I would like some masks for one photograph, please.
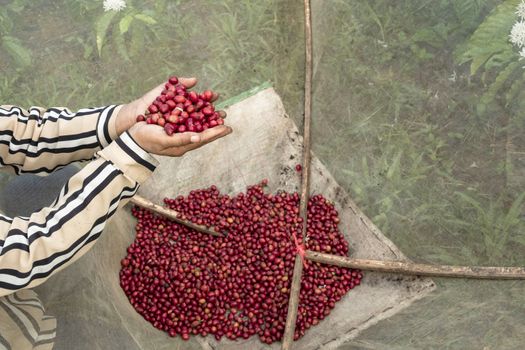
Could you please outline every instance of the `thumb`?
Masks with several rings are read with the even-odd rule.
[[[157,96],[161,95],[161,94],[164,89],[164,83],[162,83],[142,96],[140,99],[141,103],[146,106],[150,104],[155,100]]]

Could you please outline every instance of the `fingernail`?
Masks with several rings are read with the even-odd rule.
[[[191,136],[190,141],[194,143],[196,143],[200,141],[200,136],[196,135],[192,135],[194,136]]]

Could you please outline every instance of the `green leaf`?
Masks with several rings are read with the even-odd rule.
[[[462,192],[456,191],[455,194],[458,195],[463,202],[462,205],[465,205],[465,207],[471,206],[471,207],[476,209],[479,213],[483,213],[484,211],[482,204],[475,199]]]
[[[525,198],[525,192],[523,192],[515,199],[505,218],[505,228],[508,229],[509,223],[519,223],[520,221],[522,209]]]
[[[440,48],[444,46],[446,42],[448,34],[447,30],[448,30],[447,26],[443,23],[440,23],[431,27],[425,27],[415,33],[411,40],[414,42],[423,42],[436,48]]]
[[[147,24],[156,24],[157,22],[153,17],[143,14],[136,14],[134,17],[139,20],[144,22]]]
[[[491,101],[495,100],[496,96],[503,87],[506,81],[511,77],[515,70],[521,69],[522,64],[518,61],[516,61],[511,63],[499,72],[493,83],[490,85],[488,90],[481,96],[481,101],[487,104]]]
[[[489,0],[451,0],[456,16],[463,25],[465,26],[474,21],[479,17],[482,10],[489,2]]]
[[[31,52],[23,46],[17,38],[12,37],[8,36],[4,36],[2,39],[2,47],[8,52],[18,65],[23,66],[27,66],[31,64]]]
[[[506,100],[507,101],[512,101],[516,99],[519,94],[523,89],[523,85],[525,81],[525,70],[522,70],[521,74],[519,74],[513,82],[509,89],[508,88],[505,96]]]
[[[480,69],[493,60],[498,63],[495,64],[506,65],[511,58],[518,56],[509,54],[513,49],[508,39],[511,28],[516,18],[515,12],[517,4],[522,0],[506,0],[495,8],[485,19],[467,41],[466,43],[458,47],[456,51],[457,63],[462,64],[470,61],[471,75],[476,74]]]
[[[101,53],[101,50],[108,32],[109,26],[112,20],[117,13],[116,11],[108,11],[97,20],[96,25],[96,39],[97,49],[100,57]]]
[[[403,152],[401,149],[396,155],[394,159],[387,172],[386,177],[388,179],[392,179],[395,173],[400,173],[400,163]]]
[[[129,29],[130,25],[134,18],[131,14],[128,14],[120,20],[119,25],[120,32],[121,34],[125,34]]]

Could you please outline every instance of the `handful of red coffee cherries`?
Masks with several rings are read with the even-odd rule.
[[[194,91],[188,91],[187,87],[180,83],[176,76],[172,76],[165,84],[165,88],[162,92],[148,108],[145,114],[137,115],[137,122],[145,121],[149,124],[156,124],[164,128],[165,132],[169,135],[176,133],[191,132],[201,132],[209,128],[224,124],[223,119],[226,115],[224,111],[216,111],[213,102],[219,96],[210,90],[206,90],[200,94]]]

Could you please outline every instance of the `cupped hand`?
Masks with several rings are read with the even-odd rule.
[[[139,145],[148,152],[158,155],[176,157],[182,156],[187,152],[201,147],[211,142],[230,134],[233,130],[229,127],[224,125],[217,126],[206,130],[200,133],[188,132],[174,134],[170,136],[166,134],[163,128],[154,124],[148,124],[144,122],[135,123],[129,130],[130,134]]]
[[[162,83],[141,97],[127,104],[123,105],[116,117],[116,129],[118,136],[136,124],[136,117],[141,114],[144,114],[150,104],[155,101],[156,97],[159,96],[165,87],[165,83]],[[197,78],[179,78],[179,82],[188,88],[191,88],[197,84]],[[218,94],[214,94],[212,101],[216,100],[218,98]],[[224,111],[220,111],[222,117],[226,117]]]

